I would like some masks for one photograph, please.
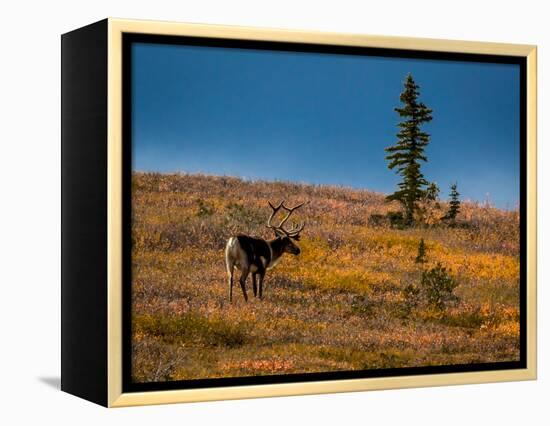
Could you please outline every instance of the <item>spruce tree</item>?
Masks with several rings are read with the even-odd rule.
[[[432,120],[432,110],[418,100],[419,94],[419,87],[415,82],[411,74],[408,73],[403,91],[400,96],[402,106],[394,109],[404,120],[398,124],[400,129],[397,135],[396,145],[386,148],[388,164],[390,170],[396,169],[396,173],[402,176],[402,180],[398,185],[398,190],[387,196],[387,200],[397,200],[403,204],[405,216],[405,223],[410,226],[413,221],[413,216],[417,203],[425,194],[424,188],[428,183],[421,172],[420,161],[428,161],[423,151],[429,142],[429,135],[421,130],[421,125]]]
[[[431,182],[428,186],[426,190],[425,197],[426,200],[431,201],[436,201],[440,198],[439,197],[440,190],[438,186],[435,182]]]
[[[415,259],[415,263],[426,263],[426,249],[424,239],[422,238],[419,243],[417,256]]]
[[[455,220],[460,210],[460,202],[459,198],[460,194],[457,190],[457,182],[451,185],[450,199],[449,204],[449,208],[445,218],[451,220]]]

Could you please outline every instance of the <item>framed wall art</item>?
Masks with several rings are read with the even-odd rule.
[[[62,35],[62,390],[106,406],[118,406],[536,379],[536,47],[523,45],[340,34],[113,19],[107,19]]]

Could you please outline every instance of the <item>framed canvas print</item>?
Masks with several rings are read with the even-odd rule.
[[[323,33],[110,19],[62,35],[62,390],[106,406],[116,406],[536,379],[536,50],[535,46]]]

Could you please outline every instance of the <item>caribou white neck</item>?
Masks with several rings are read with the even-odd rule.
[[[275,267],[279,262],[284,252],[284,248],[282,247],[280,238],[275,238],[275,239],[267,241],[270,251],[271,259],[268,265],[266,265],[266,269],[269,270]]]
[[[267,265],[266,269],[269,270],[270,270],[276,266],[279,262],[280,261],[282,256],[279,256],[275,258],[272,254],[271,262]]]

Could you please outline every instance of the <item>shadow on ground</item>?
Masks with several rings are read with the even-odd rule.
[[[39,377],[38,380],[39,381],[46,385],[55,389],[60,390],[61,381],[60,377]]]

